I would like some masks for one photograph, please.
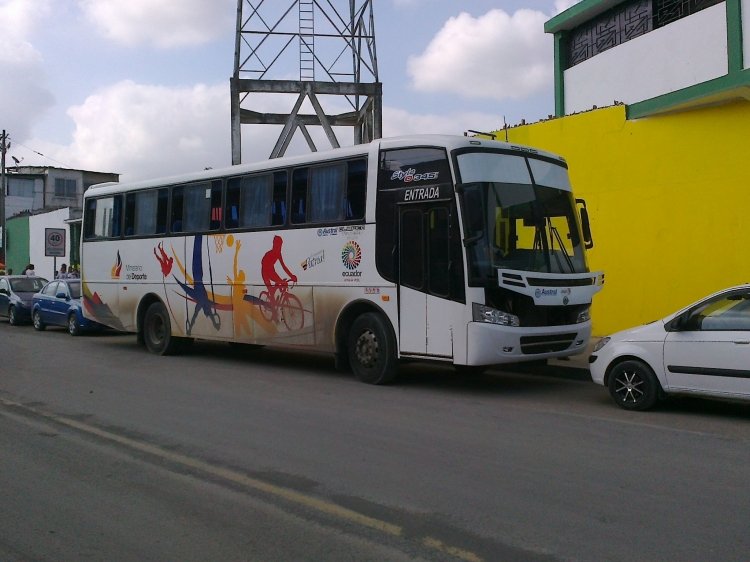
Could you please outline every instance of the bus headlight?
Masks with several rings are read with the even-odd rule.
[[[586,322],[590,320],[590,308],[587,307],[587,308],[579,313],[577,319],[577,323],[581,323]]]
[[[473,320],[476,322],[483,322],[508,326],[518,327],[520,324],[519,319],[517,316],[489,307],[477,303],[473,303]]]

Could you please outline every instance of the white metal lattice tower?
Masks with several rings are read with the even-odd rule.
[[[359,144],[381,137],[382,123],[382,86],[378,79],[372,0],[238,0],[233,77],[230,81],[232,164],[241,164],[241,139],[242,125],[282,125],[282,130],[270,157],[282,157],[297,130],[301,132],[312,152],[318,150],[309,127],[320,127],[333,148],[340,146],[333,127],[349,127],[353,129],[354,143]],[[267,107],[283,103],[296,95],[296,99],[288,113],[262,112],[264,101]],[[295,70],[299,70],[299,80],[288,79]],[[336,108],[337,112],[327,112],[323,107]],[[300,113],[308,107],[312,112]]]

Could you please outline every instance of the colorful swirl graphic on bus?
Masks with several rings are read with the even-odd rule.
[[[361,256],[362,254],[360,246],[354,241],[350,241],[346,243],[342,250],[341,256],[343,264],[347,269],[352,270],[356,269],[359,265],[361,261]]]

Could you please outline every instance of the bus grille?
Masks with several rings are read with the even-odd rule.
[[[520,338],[521,351],[525,354],[536,354],[562,351],[569,348],[572,345],[577,334],[575,333],[567,333],[563,334],[539,336],[525,336]]]

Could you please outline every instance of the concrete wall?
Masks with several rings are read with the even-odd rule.
[[[589,266],[606,272],[605,288],[596,296],[592,311],[595,335],[602,335],[659,318],[709,293],[736,284],[750,282],[750,261],[746,250],[750,236],[750,188],[750,171],[747,165],[747,132],[750,128],[750,103],[744,101],[710,108],[631,121],[625,119],[625,106],[617,106],[511,129],[509,140],[559,153],[568,160],[575,194],[587,200],[595,244],[589,255]]]
[[[631,104],[649,99],[728,74],[726,5],[722,3],[691,15],[605,51],[569,69],[564,72],[565,114],[588,110],[595,105],[599,107],[612,105],[616,101]]]
[[[8,219],[6,225],[8,232],[8,244],[6,252],[6,266],[12,269],[14,274],[18,274],[22,273],[25,267],[29,262],[29,218],[25,216]]]

